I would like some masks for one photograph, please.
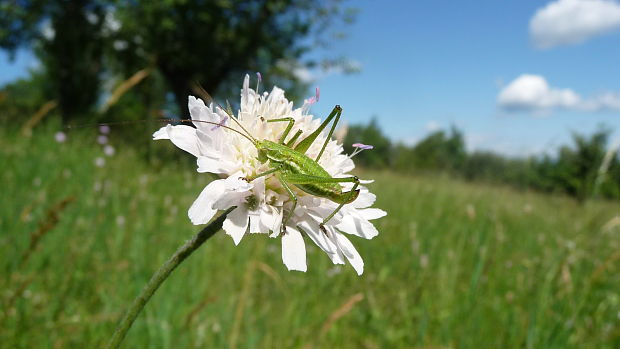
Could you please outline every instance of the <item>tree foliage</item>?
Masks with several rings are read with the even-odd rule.
[[[15,1],[4,3],[1,7],[7,12],[0,12],[0,23],[6,26],[0,32],[0,47],[13,52],[21,46],[33,45],[45,70],[46,82],[42,87],[46,96],[57,100],[64,119],[70,119],[89,111],[99,99],[101,74],[103,70],[102,64],[103,46],[102,28],[104,8],[103,2],[89,0],[57,1],[35,1]]]
[[[363,166],[374,168],[384,168],[388,166],[402,172],[415,173],[445,173],[469,180],[508,184],[519,188],[567,194],[582,202],[589,198],[596,196],[620,199],[620,162],[614,149],[609,149],[608,141],[611,130],[602,126],[590,136],[573,132],[572,144],[561,146],[555,154],[548,154],[523,158],[511,158],[487,151],[467,152],[462,132],[453,126],[447,131],[441,130],[431,133],[414,145],[392,144],[379,128],[375,118],[367,125],[357,125],[350,127],[345,143],[345,150],[350,153],[352,149],[347,144],[359,142],[375,145],[375,149],[361,153],[356,161]]]
[[[87,114],[101,97],[101,81],[118,75],[121,80],[146,67],[153,67],[165,82],[183,116],[187,115],[187,96],[192,93],[195,82],[201,83],[211,94],[237,86],[244,72],[261,71],[269,84],[275,83],[287,89],[305,90],[304,82],[298,71],[318,62],[304,58],[304,54],[317,45],[323,45],[333,40],[328,29],[337,23],[352,21],[352,11],[344,7],[341,0],[312,1],[308,0],[196,0],[134,1],[112,0],[24,0],[3,2],[0,9],[0,47],[12,52],[22,46],[35,47],[50,82],[47,90],[50,97],[58,99],[62,113],[67,118],[75,118],[77,114]]]

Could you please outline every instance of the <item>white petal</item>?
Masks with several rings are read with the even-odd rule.
[[[337,249],[335,245],[331,243],[331,242],[323,232],[319,230],[319,225],[311,219],[307,219],[299,223],[299,225],[309,237],[313,240],[316,245],[324,251],[329,254],[335,253]]]
[[[355,248],[351,242],[343,235],[339,233],[335,233],[334,236],[339,246],[344,253],[345,256],[356,271],[358,275],[362,275],[364,268],[364,263],[360,255]]]
[[[239,205],[243,204],[248,196],[252,194],[253,184],[239,178],[242,174],[240,172],[232,175],[225,179],[225,193],[222,195],[214,202],[213,207],[217,209],[225,209],[232,206]]]
[[[241,92],[241,110],[246,112],[249,108],[249,93],[250,95],[249,88],[249,81],[250,77],[247,73],[244,78],[243,85]]]
[[[260,213],[258,212],[248,212],[250,224],[249,222],[249,232],[252,233],[268,233],[268,231],[261,231],[260,226]]]
[[[364,188],[365,187],[360,187],[360,193],[356,199],[350,205],[357,208],[365,208],[370,206],[374,203],[376,199],[376,195],[372,193],[369,192],[368,189]]]
[[[366,220],[359,217],[355,217],[354,215],[345,215],[340,223],[336,227],[340,230],[346,233],[354,235],[367,239],[371,239],[379,234],[374,225]]]
[[[161,127],[159,130],[153,133],[153,140],[159,140],[166,139],[170,139],[168,135],[167,128],[167,127],[171,125],[168,125]]]
[[[344,256],[336,244],[327,237],[319,228],[318,223],[309,218],[300,223],[301,228],[305,231],[308,236],[312,239],[315,244],[325,252],[334,264],[345,264]]]
[[[358,209],[357,211],[360,216],[368,220],[372,220],[377,219],[383,217],[387,215],[387,212],[377,208],[366,208],[364,209]]]
[[[247,229],[248,223],[248,213],[246,209],[242,207],[238,207],[230,213],[226,219],[223,224],[223,228],[226,232],[226,234],[230,235],[233,239],[235,245],[238,245],[245,233]]]
[[[261,210],[260,217],[260,221],[261,231],[268,232],[270,230],[274,233],[279,234],[279,230],[282,217],[281,211],[277,209],[267,205],[263,205]]]
[[[223,161],[219,159],[206,156],[201,156],[197,158],[197,163],[198,167],[197,171],[200,173],[206,173],[223,174],[228,173],[228,169],[233,165],[229,162]]]
[[[188,215],[191,221],[194,225],[205,224],[214,216],[217,210],[212,207],[214,202],[223,194],[225,189],[224,180],[215,180],[208,184],[203,190],[188,211]]]
[[[190,113],[190,118],[193,120],[201,120],[202,109],[206,108],[206,104],[202,100],[190,95],[189,97],[188,95],[188,109]]]
[[[288,228],[286,233],[282,237],[282,259],[288,270],[307,271],[306,258],[306,251],[303,237],[299,231],[292,228]]]
[[[183,125],[171,126],[173,125],[167,125],[166,128],[167,136],[176,146],[185,151],[197,157],[200,155],[198,143],[198,138],[196,134],[196,129],[189,126]],[[166,139],[161,132],[161,128],[159,131],[155,132],[153,136],[158,138],[153,139]]]

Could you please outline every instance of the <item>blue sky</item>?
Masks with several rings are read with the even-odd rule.
[[[356,23],[348,30],[349,38],[332,49],[333,53],[345,55],[361,64],[362,72],[356,75],[329,75],[320,79],[321,99],[314,111],[324,116],[335,103],[344,107],[344,119],[352,123],[369,120],[374,114],[391,139],[411,142],[421,138],[432,128],[456,125],[464,130],[471,148],[492,150],[509,154],[537,153],[569,142],[571,131],[592,132],[600,122],[620,130],[620,110],[583,111],[578,108],[508,111],[498,105],[497,100],[501,89],[523,74],[542,75],[551,87],[573,90],[585,99],[606,92],[620,92],[620,33],[613,29],[579,43],[539,49],[530,34],[529,23],[537,11],[550,3],[539,1],[478,1],[474,2],[436,1],[359,1],[360,13]]]
[[[343,119],[351,124],[368,121],[375,115],[388,136],[395,141],[411,143],[422,138],[431,130],[455,124],[464,131],[469,149],[486,149],[512,155],[521,155],[553,150],[559,145],[569,143],[571,131],[592,132],[601,123],[620,130],[620,94],[620,2],[616,0],[591,0],[585,5],[583,0],[529,1],[365,1],[349,2],[360,9],[356,23],[343,29],[349,38],[338,42],[327,52],[331,56],[345,56],[361,65],[361,72],[351,75],[314,73],[315,84],[321,87],[321,100],[313,109],[316,115],[325,116],[336,103],[344,108]],[[30,53],[20,52],[15,63],[8,63],[6,55],[0,52],[0,84],[26,74],[27,68],[37,63]],[[615,131],[612,141],[620,134]]]

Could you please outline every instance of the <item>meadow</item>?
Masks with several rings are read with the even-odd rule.
[[[516,191],[507,187],[460,182],[439,176],[408,177],[384,171],[358,171],[358,176],[377,180],[369,188],[378,195],[376,206],[388,212],[388,216],[375,222],[381,234],[373,240],[351,239],[365,260],[365,272],[360,278],[350,266],[334,266],[324,254],[308,240],[308,273],[289,272],[281,262],[280,240],[251,234],[235,247],[230,237],[219,232],[176,270],[161,287],[130,330],[123,347],[130,348],[617,348],[620,344],[620,202],[590,201],[582,205],[567,197]],[[187,219],[187,209],[212,176],[196,173],[191,156],[175,149],[169,142],[153,145],[149,161],[143,151],[124,145],[113,129],[110,139],[116,154],[107,157],[96,140],[97,129],[71,131],[63,144],[53,140],[57,126],[54,122],[36,128],[32,137],[24,137],[16,130],[5,128],[0,131],[1,196],[0,207],[0,346],[4,348],[89,348],[102,346],[112,333],[120,316],[157,268],[185,241],[199,230]],[[149,131],[138,130],[135,137],[148,137]]]

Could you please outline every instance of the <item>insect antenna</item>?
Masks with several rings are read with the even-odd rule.
[[[255,144],[257,141],[253,138],[235,129],[228,126],[223,125],[220,123],[213,122],[201,120],[187,119],[178,120],[178,121],[183,122],[196,122],[209,124],[224,128],[232,131],[237,133],[245,138],[251,142]]]
[[[251,142],[256,143],[255,139],[231,127],[214,122],[202,120],[188,119],[168,119],[165,118],[161,119],[150,119],[134,120],[122,121],[106,123],[96,123],[76,125],[68,125],[63,128],[67,129],[71,129],[88,128],[96,126],[113,126],[130,124],[148,122],[154,122],[156,121],[160,122],[179,123],[190,123],[197,122],[202,123],[209,124],[227,129],[237,133]]]
[[[192,86],[193,91],[201,97],[204,101],[208,103],[212,103],[216,104],[219,108],[228,114],[229,118],[233,120],[246,134],[250,138],[255,142],[256,141],[246,128],[233,116],[233,112],[231,107],[227,100],[227,108],[222,107],[219,103],[217,103],[211,95],[195,80]]]

